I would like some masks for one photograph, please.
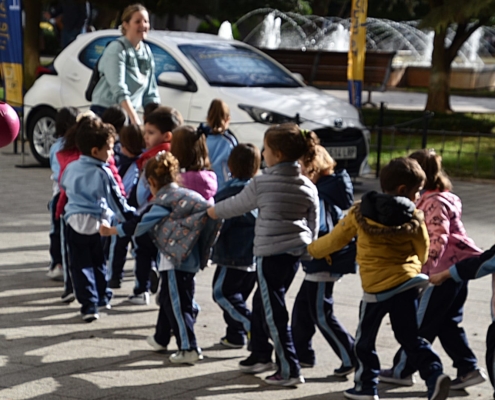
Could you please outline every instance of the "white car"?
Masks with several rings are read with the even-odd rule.
[[[303,128],[313,130],[319,135],[322,144],[337,161],[340,168],[346,168],[352,176],[361,175],[367,167],[367,158],[369,150],[369,133],[360,121],[358,111],[351,105],[301,82],[299,78],[259,50],[239,41],[223,39],[214,35],[186,32],[150,31],[147,40],[155,58],[157,79],[162,104],[175,107],[182,113],[186,124],[195,126],[204,121],[211,101],[215,98],[223,99],[230,107],[231,117],[230,129],[240,142],[250,142],[262,149],[264,133],[270,124],[295,121]],[[33,155],[41,164],[48,165],[50,148],[54,140],[56,110],[66,106],[73,106],[83,111],[90,107],[84,95],[94,65],[104,49],[106,44],[120,35],[119,30],[102,30],[81,35],[60,53],[46,73],[40,76],[25,95],[24,123]]]

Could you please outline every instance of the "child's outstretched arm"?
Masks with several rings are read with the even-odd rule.
[[[113,226],[109,226],[102,224],[100,227],[99,232],[101,236],[107,236],[118,235],[117,227]]]
[[[495,273],[495,245],[478,256],[468,258],[458,262],[449,269],[451,275],[454,280],[459,282],[465,280],[477,279],[487,275]]]
[[[335,227],[332,231],[313,242],[307,248],[310,255],[317,259],[323,258],[341,249],[351,241],[357,234],[357,227],[355,221],[354,213],[351,210]]]
[[[431,275],[429,278],[430,283],[437,286],[441,285],[444,282],[448,279],[452,277],[451,274],[450,269],[448,269],[436,274]]]

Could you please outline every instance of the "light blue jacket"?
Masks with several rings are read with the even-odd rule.
[[[99,61],[98,68],[102,75],[92,94],[92,104],[107,108],[128,99],[136,110],[149,103],[160,103],[156,79],[154,73],[155,67],[153,55],[148,45],[142,43],[137,51],[123,35],[117,41],[110,42],[105,49]]]
[[[55,141],[55,143],[51,146],[50,151],[50,166],[52,171],[52,175],[51,179],[55,182],[57,183],[59,178],[60,170],[60,165],[58,160],[56,156],[56,153],[62,149],[64,141],[62,136]]]
[[[86,214],[100,220],[114,213],[119,221],[123,221],[132,218],[135,213],[135,209],[127,204],[126,200],[122,195],[112,174],[106,163],[92,157],[82,155],[79,159],[70,163],[66,168],[61,178],[60,185],[66,192],[68,198],[68,202],[65,207],[65,219],[74,214]]]

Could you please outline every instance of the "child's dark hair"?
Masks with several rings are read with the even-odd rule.
[[[227,128],[228,121],[230,120],[230,111],[228,106],[225,102],[220,99],[214,99],[211,103],[208,111],[207,118],[207,123],[211,130],[213,134],[222,134]]]
[[[89,110],[84,112],[77,115],[76,119],[76,123],[72,125],[64,136],[63,146],[61,150],[64,151],[74,150],[78,149],[76,142],[76,136],[78,125],[81,120],[85,118],[101,119],[93,112]]]
[[[135,124],[129,124],[131,125],[124,126],[120,132],[119,137],[121,145],[124,148],[132,154],[136,156],[141,154],[145,146],[143,135],[143,129],[141,125]]]
[[[57,138],[64,137],[70,128],[76,124],[76,119],[79,112],[78,108],[72,107],[62,107],[58,112],[55,119],[55,137]]]
[[[179,171],[179,161],[169,152],[161,151],[154,157],[148,160],[148,161],[145,165],[145,175],[147,179],[152,178],[154,179],[160,188],[168,184],[178,181]]]
[[[264,137],[267,145],[275,152],[280,152],[282,157],[282,161],[290,162],[294,162],[300,159],[305,165],[312,162],[315,157],[316,153],[315,147],[320,141],[314,132],[300,129],[298,125],[293,123],[286,123],[283,124],[271,126],[266,132]]]
[[[208,149],[206,143],[206,137],[203,131],[199,131],[191,126],[181,126],[173,130],[173,137],[170,152],[178,159],[180,167],[188,171],[194,171],[209,170],[211,166],[208,154]]]
[[[100,118],[82,117],[76,125],[75,138],[76,145],[83,155],[91,156],[91,152],[93,148],[102,149],[108,142],[110,138],[115,138],[116,134],[114,126],[108,123],[104,123]]]
[[[426,176],[426,180],[424,185],[424,189],[429,190],[433,190],[448,191],[452,190],[452,183],[442,167],[442,158],[432,150],[423,149],[416,151],[409,155],[409,157],[416,160],[424,171]]]
[[[102,115],[101,118],[103,122],[108,123],[114,126],[116,132],[119,133],[122,128],[125,124],[127,120],[127,114],[123,107],[119,105],[113,105],[105,110]]]
[[[411,158],[402,157],[393,159],[380,170],[380,182],[383,193],[392,193],[396,191],[399,186],[404,185],[406,186],[406,190],[411,190],[422,185],[426,179],[425,174],[418,162]]]
[[[152,102],[146,104],[143,109],[143,120],[145,120],[149,114],[150,114],[155,110],[161,106],[159,105],[161,104]]]
[[[228,166],[233,177],[240,179],[250,179],[256,175],[260,167],[261,161],[261,155],[259,150],[255,145],[248,143],[241,143],[234,147],[228,159]]]
[[[179,112],[173,112],[175,110],[168,107],[158,107],[145,118],[145,124],[149,124],[153,125],[157,127],[161,133],[172,132],[173,130],[181,125],[181,123],[177,114]]]

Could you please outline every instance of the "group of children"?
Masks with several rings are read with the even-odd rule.
[[[213,299],[222,309],[227,331],[219,343],[234,349],[247,345],[250,355],[238,364],[244,373],[275,372],[264,379],[267,384],[293,387],[305,382],[300,368],[315,366],[316,358],[311,341],[317,326],[342,363],[334,372],[337,377],[355,373],[355,386],[343,394],[349,399],[378,400],[378,380],[411,386],[416,369],[427,384],[429,400],[447,399],[449,388],[460,389],[486,380],[459,324],[468,288],[461,278],[443,282],[451,275],[455,278],[463,275],[448,268],[464,260],[479,259],[481,252],[468,236],[461,222],[461,204],[442,169],[440,156],[424,150],[391,161],[379,174],[383,193],[368,192],[355,204],[351,179],[345,170],[336,170],[336,164],[314,134],[292,123],[271,126],[265,133],[263,151],[264,168],[260,174],[261,153],[253,144],[239,144],[228,130],[230,117],[227,105],[221,100],[212,101],[206,123],[196,128],[184,125],[181,115],[172,108],[155,105],[145,108],[144,126],[118,124],[119,107],[109,108],[101,119],[94,115],[78,114],[76,109],[61,109],[57,119],[57,134],[61,137],[51,149],[55,192],[51,204],[53,220],[50,250],[52,257],[50,277],[59,276],[62,267],[65,285],[62,301],[79,300],[83,320],[89,322],[99,318],[98,308],[110,308],[111,288],[119,288],[129,243],[133,244],[135,287],[128,300],[135,304],[148,304],[154,291],[160,308],[155,333],[145,339],[155,351],[166,351],[173,333],[179,350],[168,358],[173,363],[193,364],[204,358],[193,331],[199,308],[194,299],[195,275],[211,261],[216,264],[212,287]],[[358,265],[364,291],[355,338],[349,333],[333,314],[333,286],[343,275],[357,272]],[[374,343],[381,322],[387,312],[400,347],[392,369],[381,370]],[[452,385],[430,343],[438,336],[459,374]],[[290,325],[285,296],[301,263],[306,274],[293,307]],[[246,302],[256,285],[251,308]],[[429,278],[434,283],[442,285],[428,287]],[[275,350],[276,363],[271,362]]]

